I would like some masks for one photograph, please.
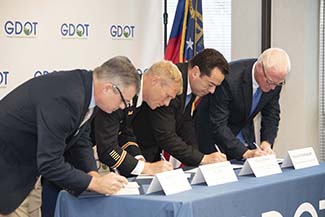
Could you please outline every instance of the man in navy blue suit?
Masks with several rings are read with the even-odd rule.
[[[19,206],[33,188],[37,179],[41,174],[45,182],[60,189],[64,189],[77,196],[85,190],[93,191],[104,194],[113,194],[120,190],[128,182],[125,178],[113,172],[103,176],[98,175],[90,138],[90,126],[89,121],[96,106],[109,113],[129,106],[129,102],[140,89],[140,80],[135,68],[128,58],[119,56],[112,58],[93,71],[82,70],[62,71],[56,72],[29,80],[15,89],[0,101],[0,171],[2,175],[0,183],[0,214],[10,214]],[[42,213],[50,216],[54,213]]]
[[[285,83],[285,79],[290,70],[290,60],[288,55],[284,50],[277,48],[271,48],[266,50],[260,55],[258,59],[246,59],[234,61],[230,63],[230,72],[225,78],[221,86],[219,86],[213,94],[204,98],[197,109],[196,124],[197,133],[201,151],[205,153],[209,153],[215,150],[215,143],[226,154],[228,159],[245,159],[258,156],[273,154],[272,147],[277,134],[280,117],[280,111],[279,100],[282,87]],[[261,131],[260,139],[261,143],[258,149],[256,146],[253,119],[261,111]]]

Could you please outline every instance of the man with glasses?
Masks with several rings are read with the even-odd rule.
[[[182,74],[183,82],[183,93],[171,101],[170,104],[154,109],[147,103],[143,103],[140,111],[133,123],[133,129],[138,140],[138,143],[143,153],[146,160],[150,162],[155,162],[161,159],[161,153],[162,149],[184,164],[190,166],[196,166],[203,164],[225,161],[226,159],[225,155],[216,151],[213,153],[206,155],[200,152],[197,148],[198,146],[193,123],[193,118],[194,102],[197,97],[201,97],[209,93],[213,93],[217,86],[221,84],[225,76],[228,72],[229,67],[227,61],[221,53],[213,49],[205,49],[194,56],[189,62],[176,64]]]
[[[126,178],[112,172],[101,177],[97,172],[96,164],[90,139],[90,121],[97,106],[108,114],[118,109],[124,109],[140,88],[140,80],[135,68],[128,58],[119,56],[110,59],[93,71],[84,70],[60,71],[34,78],[21,85],[11,92],[0,101],[0,171],[2,175],[0,189],[0,214],[10,215],[23,201],[33,188],[33,187],[41,174],[43,187],[42,196],[42,216],[53,216],[58,192],[62,188],[74,195],[78,195],[85,190],[97,192],[103,194],[114,194],[127,184]]]
[[[285,83],[285,79],[290,69],[290,60],[288,55],[284,50],[277,48],[271,48],[264,51],[258,59],[247,59],[235,61],[230,63],[230,73],[225,79],[222,85],[216,90],[214,94],[203,99],[198,109],[196,124],[198,133],[198,137],[201,145],[200,150],[207,153],[212,152],[216,143],[229,159],[246,159],[252,157],[273,154],[272,147],[277,134],[280,117],[280,111],[279,100],[281,88]],[[260,140],[261,142],[258,146],[255,142],[255,137],[253,119],[261,111],[261,121]]]
[[[182,75],[176,66],[172,62],[163,60],[155,63],[141,76],[141,86],[140,93],[134,97],[130,106],[123,110],[119,110],[109,115],[103,111],[98,112],[92,124],[93,128],[93,140],[97,147],[97,151],[100,161],[107,165],[112,169],[116,170],[121,174],[125,176],[138,175],[142,173],[152,175],[173,169],[172,165],[166,161],[159,161],[154,163],[146,162],[137,143],[137,139],[134,134],[131,125],[133,119],[141,108],[143,102],[147,104],[153,110],[162,106],[168,106],[171,100],[182,93],[183,88]]]

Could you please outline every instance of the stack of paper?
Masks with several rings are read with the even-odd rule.
[[[116,194],[117,195],[140,195],[139,186],[137,182],[127,182],[129,183]]]

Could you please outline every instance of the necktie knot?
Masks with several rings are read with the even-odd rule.
[[[187,106],[191,99],[192,95],[193,94],[190,94],[186,95],[185,104],[185,108]]]

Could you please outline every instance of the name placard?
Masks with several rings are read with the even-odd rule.
[[[227,162],[222,162],[199,166],[192,180],[191,184],[196,184],[206,182],[208,186],[210,186],[227,183],[230,182],[238,181],[236,174],[235,174],[231,164],[228,160]]]
[[[314,151],[312,147],[308,147],[308,148],[297,149],[289,151],[287,153],[285,157],[281,167],[283,168],[292,167],[292,166],[296,169],[306,168],[309,167],[319,165],[319,163]]]
[[[153,179],[146,193],[147,194],[155,192],[162,190],[167,195],[169,195],[181,192],[192,189],[190,184],[187,179],[187,177],[182,169],[176,169],[178,170],[169,171],[161,173],[156,174]]]
[[[247,159],[244,164],[244,165],[239,174],[240,176],[245,175],[253,174],[257,177],[261,177],[275,174],[280,173],[282,172],[280,167],[276,160],[275,155],[268,155],[266,156],[256,157]]]

